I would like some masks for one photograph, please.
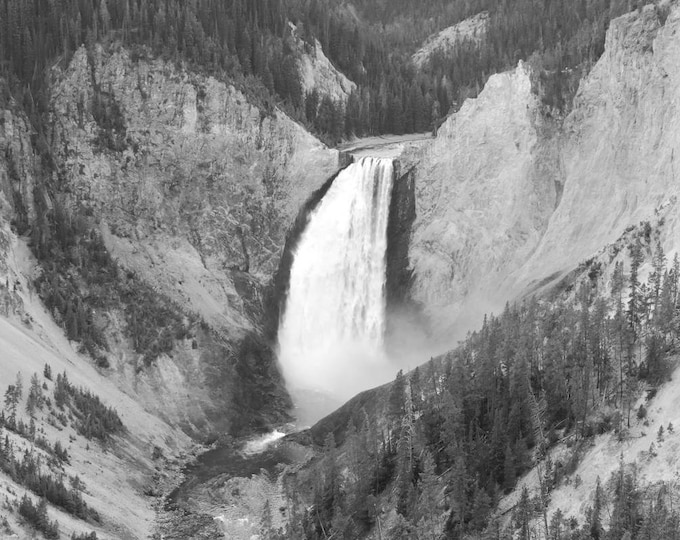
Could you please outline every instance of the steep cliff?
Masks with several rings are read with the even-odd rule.
[[[475,297],[474,311],[469,303],[465,309],[471,323],[478,323],[483,312],[493,306],[498,296],[498,287],[508,269],[517,267],[526,260],[544,232],[558,196],[558,177],[552,166],[556,159],[556,149],[551,139],[544,136],[555,128],[540,115],[538,100],[531,90],[530,73],[521,63],[515,71],[492,76],[478,98],[466,101],[461,110],[443,124],[434,140],[422,153],[416,168],[416,212],[410,258],[414,273],[413,296],[424,305],[436,333],[444,334],[463,308],[463,301]]]
[[[614,242],[628,226],[665,216],[665,227],[661,239],[667,254],[678,248],[677,192],[679,175],[673,159],[680,143],[680,122],[677,105],[680,46],[677,36],[680,28],[680,9],[676,3],[661,9],[650,5],[613,21],[607,35],[606,51],[581,84],[572,112],[565,119],[553,118],[541,108],[532,90],[531,73],[523,63],[512,72],[492,76],[477,100],[470,100],[443,124],[434,142],[422,152],[416,171],[417,214],[409,256],[414,273],[413,296],[425,305],[435,331],[441,336],[452,327],[460,331],[478,324],[482,312],[499,309],[506,300],[514,298],[542,283],[554,282],[605,245]]]
[[[582,84],[577,95],[573,112],[566,118],[559,139],[559,157],[564,177],[563,195],[534,254],[512,280],[517,282],[520,290],[532,278],[540,278],[570,268],[603,246],[616,240],[629,226],[666,217],[661,241],[666,252],[671,254],[680,247],[677,197],[680,189],[680,171],[675,163],[675,155],[680,149],[680,111],[677,97],[680,93],[680,8],[676,3],[664,21],[662,11],[652,5],[614,20],[608,32],[605,53]]]
[[[267,288],[280,259],[286,234],[303,203],[339,166],[338,151],[330,150],[275,108],[257,107],[232,86],[206,75],[120,48],[80,48],[67,65],[54,67],[51,73],[50,116],[38,158],[29,122],[18,112],[3,111],[0,181],[7,204],[7,216],[21,233],[30,233],[40,264],[37,291],[70,336],[91,353],[101,368],[149,411],[195,434],[255,427],[285,418],[288,398],[276,364],[271,342],[262,336]]]
[[[0,190],[2,191],[4,208],[3,215],[9,223],[10,219],[23,233],[35,217],[33,199],[33,192],[37,177],[40,173],[39,165],[31,142],[32,128],[26,117],[19,110],[13,102],[12,106],[0,111]]]
[[[94,206],[115,235],[125,238],[184,234],[205,259],[208,267],[239,268],[259,276],[269,276],[275,268],[286,226],[309,195],[337,168],[337,152],[329,150],[275,108],[268,113],[248,103],[244,95],[216,79],[181,70],[161,60],[134,58],[124,48],[110,53],[98,46],[90,56],[82,47],[65,70],[55,70],[52,108],[55,120],[54,145],[74,194]]]

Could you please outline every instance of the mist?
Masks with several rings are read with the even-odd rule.
[[[295,398],[303,393],[328,396],[331,400],[342,401],[359,391],[385,381],[392,370],[384,352],[385,316],[386,234],[394,173],[392,159],[363,158],[340,172],[323,198],[309,217],[307,226],[300,238],[293,257],[286,306],[279,328],[279,360],[288,386]]]
[[[453,312],[435,316],[420,312],[416,303],[388,310],[386,300],[386,269],[387,229],[394,174],[392,160],[387,158],[362,158],[339,173],[322,199],[311,214],[293,255],[286,304],[278,332],[278,358],[287,385],[297,406],[296,415],[300,424],[313,423],[359,392],[393,380],[398,370],[409,370],[454,347],[469,329],[481,326],[483,313],[476,314],[475,309],[487,304],[483,302],[468,306],[471,316],[463,320]]]

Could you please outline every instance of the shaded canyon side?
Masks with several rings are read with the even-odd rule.
[[[416,220],[416,170],[413,164],[395,160],[395,178],[390,206],[387,233],[386,272],[386,348],[389,355],[395,356],[398,362],[403,355],[409,356],[409,351],[423,348],[428,334],[429,324],[420,304],[413,298],[412,291],[414,277],[409,258],[409,253],[412,237],[413,226]]]

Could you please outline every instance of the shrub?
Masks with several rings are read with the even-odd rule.
[[[24,495],[19,504],[19,513],[29,524],[42,533],[48,539],[59,539],[59,532],[58,523],[49,521],[47,513],[47,504],[45,498],[41,499],[37,507],[28,496]]]
[[[73,533],[71,536],[71,540],[98,540],[97,533],[93,531],[89,533],[83,533],[79,534]]]
[[[67,374],[58,374],[54,390],[54,397],[56,405],[62,410],[66,407],[70,408],[75,419],[75,429],[82,435],[89,439],[96,438],[105,442],[110,436],[124,430],[124,426],[116,411],[102,403],[99,397],[93,394],[88,390],[73,386],[68,379]]]
[[[69,513],[83,520],[90,518],[98,520],[99,515],[84,502],[79,491],[67,487],[64,483],[61,474],[55,478],[49,471],[43,471],[40,458],[33,453],[25,452],[18,456],[12,443],[7,440],[0,447],[0,470],[7,474],[12,480],[43,498],[38,506],[33,505],[31,499],[25,496],[20,505],[20,513],[48,538],[58,538],[58,532],[53,536],[49,536],[52,525],[47,522],[46,501],[60,507]]]

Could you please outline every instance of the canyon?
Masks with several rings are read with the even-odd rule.
[[[3,384],[22,371],[26,379],[48,362],[119,409],[128,431],[116,453],[99,447],[89,454],[86,441],[78,437],[68,448],[75,457],[72,466],[90,488],[88,499],[107,518],[96,530],[101,538],[135,538],[154,533],[158,502],[143,494],[173,480],[151,457],[155,446],[175,469],[195,448],[194,444],[263,432],[291,421],[292,404],[277,357],[277,332],[286,303],[295,250],[313,209],[322,202],[343,169],[363,155],[381,156],[380,148],[345,152],[327,147],[273,103],[260,102],[243,89],[185,66],[116,45],[80,47],[69,61],[54,65],[50,71],[49,120],[39,134],[18,103],[11,101],[0,114],[0,276],[3,312],[0,344],[8,358],[0,363]],[[657,6],[647,6],[611,22],[604,54],[581,83],[571,111],[565,117],[541,104],[529,61],[509,72],[492,75],[477,98],[468,100],[439,127],[435,137],[385,151],[395,161],[385,248],[387,350],[399,350],[411,341],[408,362],[411,367],[453,347],[468,331],[479,327],[485,313],[502,311],[505,302],[552,290],[590,258],[601,256],[603,286],[610,281],[614,259],[601,254],[630,230],[648,221],[669,259],[679,251],[678,174],[673,156],[680,147],[680,7],[673,2],[665,15]],[[80,228],[83,241],[100,242],[117,268],[107,287],[145,292],[143,297],[93,301],[100,285],[88,272],[76,275],[91,322],[106,338],[97,360],[64,335],[65,315],[42,304],[35,280],[53,274],[48,258],[34,254],[41,222],[57,213]],[[170,319],[177,330],[151,359],[138,349],[129,304],[145,300],[164,307],[151,329],[162,329]],[[314,56],[324,69],[319,88],[340,100],[354,88],[334,71],[316,47]],[[107,500],[96,485],[102,470],[110,471],[106,486],[116,486],[120,495]],[[49,510],[69,532],[87,530],[58,509]],[[140,509],[127,528],[122,527],[132,506]],[[70,262],[64,273],[82,272]],[[302,69],[316,72],[311,60]],[[309,89],[318,80],[306,75]]]

